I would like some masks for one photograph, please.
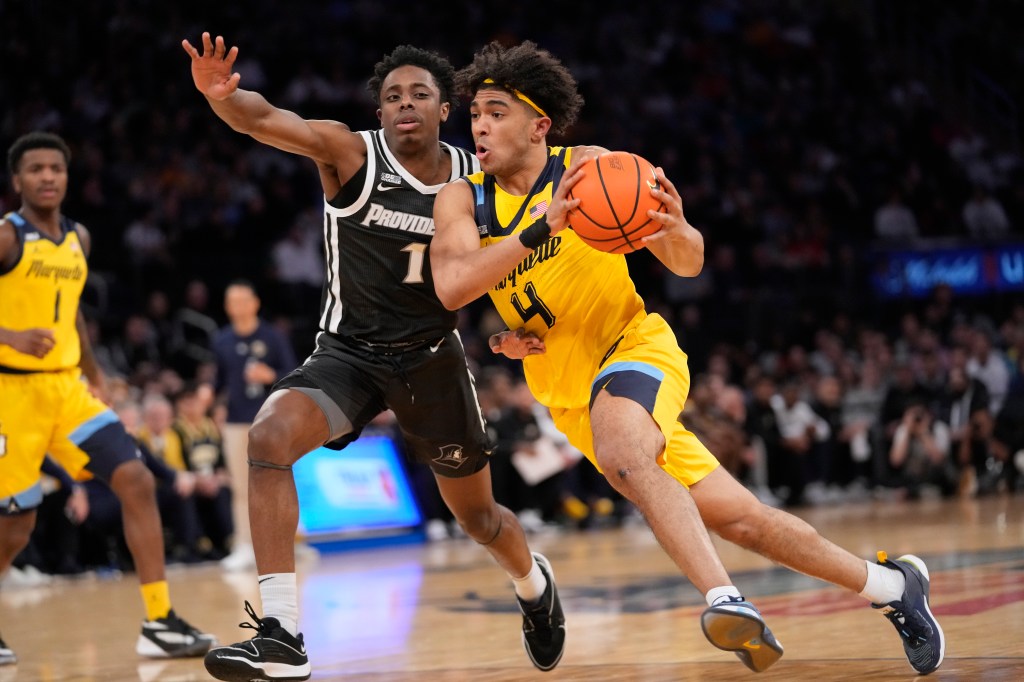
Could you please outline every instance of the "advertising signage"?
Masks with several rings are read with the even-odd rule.
[[[949,285],[955,293],[963,295],[977,295],[1024,290],[1024,244],[1009,245],[902,250],[877,250],[874,254],[875,267],[872,276],[872,285],[877,294],[886,298],[925,297],[939,284]]]

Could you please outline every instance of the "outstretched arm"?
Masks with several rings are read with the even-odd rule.
[[[202,54],[186,40],[182,40],[182,46],[191,59],[191,71],[196,88],[204,95],[215,113],[236,131],[247,134],[259,141],[285,151],[309,157],[320,164],[335,166],[354,155],[352,172],[360,166],[366,151],[362,138],[349,130],[348,126],[334,121],[307,120],[290,111],[274,107],[260,93],[239,89],[241,74],[232,71],[238,52],[237,46],[227,49],[221,35],[212,42],[208,31],[202,34],[203,50]]]

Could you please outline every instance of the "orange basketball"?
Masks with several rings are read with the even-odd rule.
[[[647,210],[664,211],[664,204],[650,195],[650,188],[661,188],[652,164],[638,155],[622,151],[617,151],[600,155],[585,162],[582,168],[585,176],[570,189],[568,199],[580,198],[580,205],[569,214],[569,224],[576,234],[591,247],[608,253],[628,253],[642,247],[641,238],[661,230],[661,224],[647,216]]]

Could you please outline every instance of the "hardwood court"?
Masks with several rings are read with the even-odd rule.
[[[699,628],[702,597],[674,570],[647,529],[636,525],[618,530],[534,536],[531,544],[552,560],[568,620],[568,647],[559,668],[545,675],[533,669],[520,645],[520,624],[509,585],[483,550],[464,540],[425,545],[417,544],[328,554],[300,575],[302,595],[301,619],[316,680],[502,682],[517,680],[638,681],[699,680],[910,680],[914,677],[893,627],[855,595],[789,571],[725,543],[717,542],[738,586],[761,607],[787,654],[768,672],[755,676],[731,655],[709,646]],[[821,532],[862,557],[884,548],[892,557],[910,551],[926,559],[933,579],[932,606],[948,637],[945,663],[929,680],[1021,680],[1024,670],[1024,495],[963,502],[872,503],[801,511]],[[0,668],[0,682],[76,680],[184,682],[209,679],[200,660],[147,662],[133,654],[142,610],[133,578],[116,581],[82,581],[0,594],[0,623],[4,637],[20,656],[19,666]],[[243,599],[259,602],[253,574],[227,576],[214,566],[173,569],[170,577],[175,606],[190,620],[229,643],[248,637],[253,631],[239,629]]]

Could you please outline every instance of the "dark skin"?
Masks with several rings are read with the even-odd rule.
[[[196,88],[205,96],[213,111],[235,131],[244,133],[265,144],[311,159],[317,166],[325,196],[333,198],[366,162],[368,152],[364,138],[342,122],[304,119],[294,113],[272,106],[260,93],[239,89],[241,75],[232,71],[239,49],[226,47],[223,37],[202,33],[202,54],[185,39],[181,44],[191,60],[191,71]],[[441,92],[429,70],[407,64],[390,71],[380,86],[378,116],[389,148],[405,168],[427,186],[447,182],[451,172],[451,158],[440,144],[440,124],[449,117],[450,103],[441,101]],[[492,495],[489,468],[464,478],[435,477],[444,500],[469,536],[484,544],[498,563],[513,576],[525,576],[533,563],[522,529],[512,512],[496,504]],[[298,499],[291,471],[252,465],[249,469],[249,517],[259,574],[295,572],[294,540],[298,522]],[[272,394],[261,408],[249,433],[249,460],[289,467],[306,453],[324,444],[331,436],[326,418],[313,400],[297,390],[280,390]]]
[[[160,518],[156,503],[154,478],[140,459],[132,459],[121,464],[114,471],[108,483],[121,502],[125,537],[134,560],[140,584],[165,580],[163,539]],[[59,149],[40,148],[25,151],[12,178],[13,187],[22,200],[19,213],[54,241],[61,241],[61,205],[67,190],[67,161]],[[35,511],[0,518],[0,573],[7,569],[14,558],[27,543],[35,522]],[[0,328],[0,342],[26,354],[42,358],[54,347],[54,330],[44,328],[34,328],[18,330]],[[86,331],[84,317],[79,309],[75,320],[81,347],[80,367],[94,393],[102,398],[105,394],[105,377],[95,360]],[[21,250],[13,224],[0,220],[0,264],[10,268],[20,256]],[[84,252],[88,256],[91,240],[87,230],[77,225],[76,230]]]

